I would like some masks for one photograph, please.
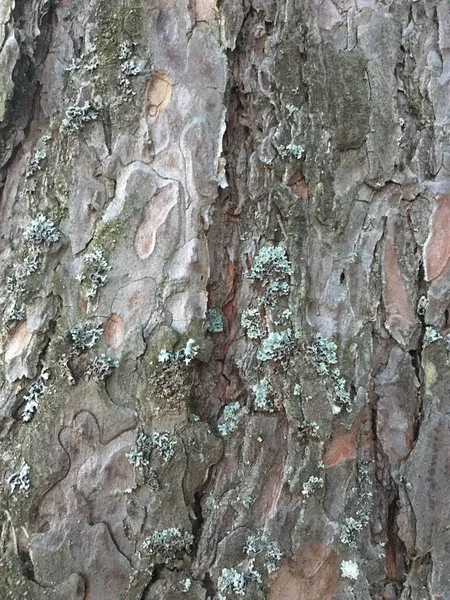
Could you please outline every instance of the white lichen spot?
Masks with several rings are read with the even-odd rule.
[[[431,326],[427,326],[425,330],[425,332],[423,340],[423,346],[426,347],[435,342],[441,339],[442,339],[442,335],[433,327]]]
[[[355,548],[358,537],[359,532],[363,529],[363,523],[354,519],[353,517],[345,518],[345,522],[341,529],[340,539],[343,544],[347,544]]]
[[[192,580],[188,578],[186,578],[181,582],[180,586],[183,593],[188,593],[191,588],[192,584]]]
[[[307,481],[303,483],[302,490],[302,494],[307,498],[314,494],[315,491],[322,489],[324,485],[324,481],[323,477],[319,477],[312,475]]]
[[[359,575],[359,568],[357,563],[353,561],[347,560],[349,561],[342,561],[340,568],[342,577],[354,580],[357,580]]]
[[[11,475],[6,479],[7,484],[9,484],[11,489],[12,494],[16,489],[20,492],[26,492],[30,487],[30,467],[25,461],[18,470]]]
[[[23,398],[26,402],[21,416],[23,421],[26,422],[30,421],[33,417],[37,410],[40,398],[43,395],[47,388],[45,384],[49,377],[49,372],[45,369],[43,369],[39,378],[30,385],[28,392]]]

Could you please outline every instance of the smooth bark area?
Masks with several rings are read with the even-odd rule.
[[[0,486],[0,598],[43,600],[234,600],[242,597],[252,600],[443,600],[450,597],[450,402],[450,153],[450,13],[443,0],[0,0],[0,297],[1,307]]]

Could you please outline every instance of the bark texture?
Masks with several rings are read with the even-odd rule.
[[[243,597],[252,600],[443,600],[450,597],[450,405],[450,235],[450,15],[443,0],[0,0],[0,301],[2,307],[0,425],[0,598],[62,600],[231,600]]]

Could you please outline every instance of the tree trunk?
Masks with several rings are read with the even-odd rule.
[[[192,0],[0,0],[0,145],[2,356],[0,598],[62,600],[222,600],[441,599],[450,597],[450,504],[446,478],[450,473],[450,329],[448,308],[450,288],[449,60],[450,36],[448,4],[441,0]]]

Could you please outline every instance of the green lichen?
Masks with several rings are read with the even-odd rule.
[[[78,133],[86,124],[99,118],[99,112],[101,108],[101,104],[99,100],[86,101],[83,105],[71,105],[67,107],[61,126],[62,130],[71,133]]]
[[[254,559],[250,559],[242,569],[230,568],[223,568],[217,582],[218,596],[218,600],[226,600],[238,597],[245,597],[252,598],[255,591],[253,583],[257,585],[257,590],[262,582],[261,574],[254,568]],[[253,591],[250,590],[253,586]]]
[[[427,326],[425,330],[425,332],[423,340],[423,346],[426,347],[437,341],[439,341],[443,337],[435,328],[431,326]]]
[[[241,405],[237,401],[226,406],[221,417],[221,422],[218,426],[218,430],[222,436],[226,436],[235,431],[239,428],[240,420],[243,415],[243,411]]]
[[[113,371],[118,366],[119,362],[111,357],[105,354],[101,354],[101,355],[93,357],[86,371],[86,376],[91,379],[97,382],[105,380]]]
[[[224,321],[223,316],[217,309],[213,308],[208,310],[206,317],[207,321],[207,331],[213,333],[221,333],[224,329]]]
[[[243,311],[241,318],[241,324],[246,330],[246,334],[249,339],[256,339],[265,337],[266,332],[262,325],[262,321],[260,311],[258,308],[253,307],[249,307]]]
[[[24,233],[24,237],[27,242],[35,246],[44,246],[48,247],[60,240],[61,234],[52,220],[48,219],[41,214],[40,214],[29,223]]]
[[[419,316],[424,316],[426,312],[429,302],[428,298],[424,295],[422,295],[419,299],[417,305],[416,311]]]
[[[104,286],[106,283],[108,273],[111,268],[106,260],[102,251],[98,249],[94,249],[92,252],[86,255],[84,260],[87,267],[87,271],[86,275],[92,286],[87,290],[86,294],[88,298],[93,298],[97,295],[99,288]]]
[[[13,493],[17,490],[19,492],[25,492],[29,490],[30,486],[30,466],[25,462],[23,462],[20,468],[16,471],[11,474],[6,478],[6,482],[10,487],[11,493]]]
[[[103,331],[103,329],[92,323],[88,323],[82,324],[78,323],[71,328],[70,332],[71,342],[74,348],[78,350],[84,350],[92,348],[96,343]]]
[[[96,77],[95,82],[96,90],[101,94],[114,99],[107,109],[115,111],[120,107],[122,119],[125,118],[123,101],[129,102],[135,94],[130,78],[134,77],[143,71],[141,63],[148,62],[148,57],[143,61],[138,61],[132,53],[141,38],[142,30],[142,8],[139,0],[128,0],[120,3],[114,0],[98,0],[96,7],[96,25],[95,40],[100,76]],[[149,73],[150,69],[146,64],[145,73]]]
[[[317,490],[322,489],[324,485],[324,481],[323,477],[318,477],[312,474],[307,481],[303,483],[302,488],[302,495],[307,498],[314,494]]]
[[[30,421],[36,413],[40,399],[47,389],[46,383],[49,378],[49,374],[47,370],[43,369],[40,376],[31,384],[23,398],[25,405],[21,414],[22,420],[26,422]]]
[[[172,527],[167,529],[155,531],[149,537],[145,539],[142,545],[144,550],[152,557],[152,562],[156,564],[166,564],[172,562],[184,553],[189,551],[194,541],[193,535],[189,532],[178,528]]]
[[[266,286],[263,297],[260,301],[260,303],[269,308],[274,310],[278,303],[280,298],[288,296],[290,292],[290,286],[287,282],[283,281],[272,281]]]
[[[340,541],[344,544],[348,545],[352,547],[356,547],[360,532],[363,528],[364,524],[360,521],[358,521],[352,517],[350,517],[345,519],[345,521],[341,528]]]
[[[251,534],[247,539],[246,544],[244,547],[244,552],[249,556],[256,559],[261,566],[261,570],[265,569],[269,575],[280,568],[280,564],[279,564],[283,554],[279,545],[276,541],[268,539],[265,533],[262,534]]]
[[[272,399],[269,397],[272,393],[272,388],[268,379],[264,378],[251,387],[255,395],[254,404],[254,409],[267,412],[274,412],[274,405]]]
[[[281,245],[275,246],[263,246],[259,251],[255,259],[251,271],[245,275],[251,279],[258,280],[264,283],[268,283],[272,281],[278,281],[284,279],[292,274],[292,267],[287,257],[285,248]]]
[[[192,361],[197,355],[200,347],[196,344],[195,340],[191,338],[187,340],[185,347],[177,351],[170,351],[164,348],[160,352],[158,356],[158,362],[165,364],[170,364],[180,365],[184,364],[185,366],[189,365]]]
[[[36,173],[42,169],[42,164],[47,156],[46,142],[51,139],[49,135],[46,135],[41,138],[27,167],[25,176],[28,178],[33,177]]]
[[[346,384],[345,380],[341,375],[340,369],[336,366],[337,362],[337,357],[336,353],[337,347],[334,342],[326,339],[319,333],[317,333],[312,344],[307,347],[307,354],[313,357],[315,368],[319,376],[324,377],[331,383],[334,393],[334,401],[336,402],[335,413],[339,412],[340,407],[344,407],[348,413],[352,410],[351,402],[351,397]]]
[[[137,468],[149,467],[153,453],[159,455],[164,463],[170,462],[174,455],[174,448],[178,441],[167,431],[158,431],[148,435],[142,433],[138,436],[135,443],[126,455],[130,464]]]
[[[263,340],[261,348],[257,355],[258,360],[263,362],[272,361],[280,361],[289,357],[295,344],[295,339],[291,329],[287,329],[280,332],[272,332]]]

